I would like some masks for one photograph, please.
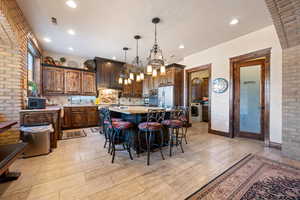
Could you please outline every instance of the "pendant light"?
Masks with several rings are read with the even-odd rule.
[[[155,26],[155,39],[154,44],[151,50],[150,49],[150,54],[148,58],[147,74],[152,74],[153,77],[157,76],[157,70],[160,69],[162,75],[165,75],[166,71],[165,67],[165,63],[162,50],[161,49],[158,45],[157,34],[157,25],[160,21],[160,18],[157,17],[152,19],[152,22]]]
[[[132,64],[134,68],[135,69],[137,74],[136,75],[136,81],[139,82],[142,80],[144,80],[144,73],[142,61],[141,61],[138,52],[139,54],[139,43],[138,43],[141,38],[141,36],[139,35],[135,35],[134,38],[136,41],[136,56],[133,61]]]
[[[124,47],[123,49],[124,53],[124,60],[125,64],[124,64],[120,74],[120,76],[118,80],[119,85],[120,84],[123,84],[123,81],[126,86],[127,84],[127,83],[125,84],[126,77],[125,72],[127,69],[127,52],[129,49],[128,47]]]

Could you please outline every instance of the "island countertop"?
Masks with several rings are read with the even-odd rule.
[[[148,113],[148,110],[151,109],[155,110],[156,109],[164,109],[160,107],[154,107],[138,106],[121,106],[119,107],[109,107],[110,112],[111,111],[120,113],[129,115],[132,114],[144,114]],[[168,112],[168,109],[167,110]]]

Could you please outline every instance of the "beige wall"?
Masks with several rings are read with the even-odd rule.
[[[230,67],[229,58],[245,54],[262,49],[268,48],[272,47],[271,54],[271,74],[270,80],[271,84],[270,89],[270,140],[273,142],[281,143],[282,139],[282,71],[282,50],[274,26],[268,26],[268,27],[213,47],[186,57],[184,59],[180,64],[186,65],[186,69],[187,69],[211,63],[212,65],[212,80],[221,77],[229,80],[230,74]],[[212,129],[227,132],[229,131],[229,90],[222,94],[213,93],[211,101],[211,121]],[[186,90],[185,95],[186,97]]]

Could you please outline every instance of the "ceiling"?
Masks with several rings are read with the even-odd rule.
[[[263,0],[144,0],[75,0],[78,6],[75,10],[65,5],[65,0],[17,0],[26,17],[45,50],[66,54],[75,55],[93,58],[95,56],[110,58],[114,56],[119,60],[124,60],[123,47],[127,46],[132,49],[128,52],[129,62],[135,55],[135,43],[133,36],[139,33],[142,37],[140,44],[140,54],[144,64],[154,40],[154,27],[150,20],[154,17],[160,17],[162,21],[158,26],[158,34],[159,44],[163,50],[165,57],[169,63],[179,61],[184,57],[216,45],[273,24],[265,4]],[[234,26],[230,26],[229,23],[233,18],[238,18],[240,23]],[[51,17],[57,17],[58,25],[51,24]],[[70,29],[74,29],[76,33],[73,37],[66,32]],[[42,38],[49,37],[53,41],[47,44]],[[185,48],[181,49],[178,48],[180,44],[184,44]],[[72,47],[75,51],[70,51],[68,47]]]

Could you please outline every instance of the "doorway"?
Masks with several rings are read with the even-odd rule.
[[[270,49],[266,49],[233,58],[231,58],[231,70],[230,74],[231,78],[230,93],[230,137],[242,137],[266,141],[264,142],[269,145],[269,86],[270,84],[269,79],[270,73],[269,69],[270,63]]]
[[[187,88],[186,97],[186,104],[189,108],[189,120],[190,124],[194,124],[203,125],[208,126],[208,130],[210,130],[211,124],[210,120],[211,114],[210,115],[211,95],[211,83],[210,85],[211,79],[211,64],[207,64],[209,65],[205,65],[186,70],[186,82]]]

